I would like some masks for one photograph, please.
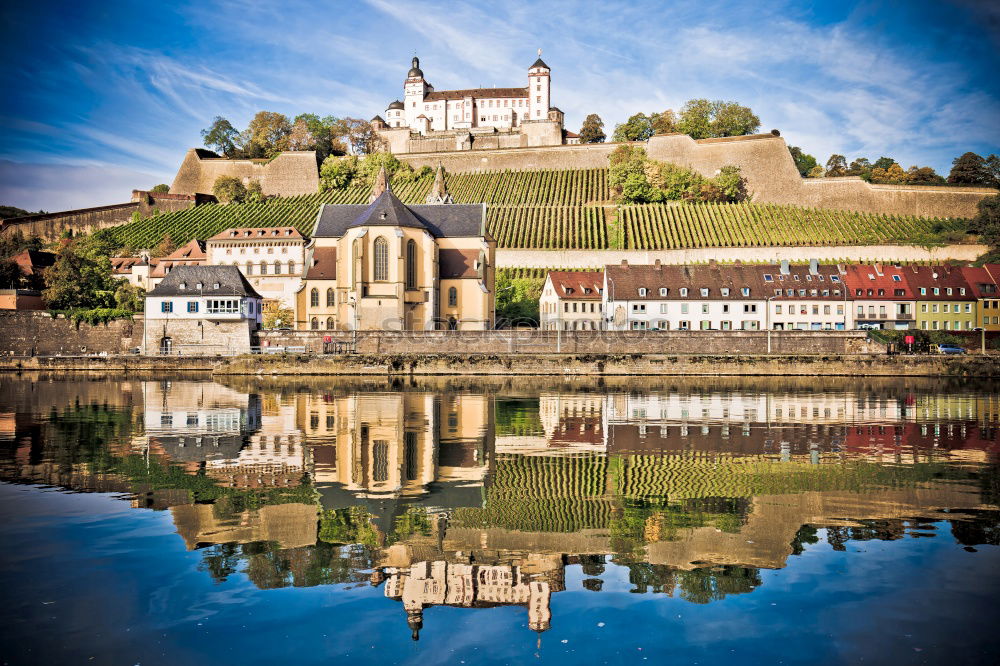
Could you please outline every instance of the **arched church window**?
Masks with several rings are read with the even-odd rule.
[[[457,288],[453,286],[448,289],[448,303],[449,307],[457,307],[458,295]]]
[[[378,237],[374,243],[374,281],[388,281],[388,243],[384,237]]]
[[[313,288],[310,293],[310,305],[313,307],[319,307],[319,292],[317,288]]]
[[[326,289],[326,305],[329,307],[335,305],[335,291],[331,288]]]
[[[326,326],[327,330],[332,330],[334,327],[334,320],[331,316],[326,319]]]
[[[417,289],[417,246],[415,241],[411,239],[407,242],[406,261],[406,289]]]
[[[318,330],[319,328],[319,323],[318,318],[314,317],[312,317],[310,325],[312,330]]]

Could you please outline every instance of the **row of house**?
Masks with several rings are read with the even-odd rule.
[[[809,265],[755,264],[654,265],[609,265],[602,271],[551,271],[547,275],[540,300],[541,327],[550,330],[830,330],[864,329],[969,331],[981,329],[1000,331],[1000,264],[973,267],[866,264],[821,264],[814,260]]]

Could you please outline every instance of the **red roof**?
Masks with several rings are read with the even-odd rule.
[[[960,268],[961,273],[970,287],[972,295],[978,298],[997,298],[1000,291],[998,288],[998,278],[1000,278],[1000,265],[993,265],[994,270],[992,274],[987,266],[979,267],[964,267]]]
[[[915,299],[916,289],[909,283],[907,268],[889,264],[853,264],[847,266],[844,281],[848,289],[848,297],[855,299],[861,298],[867,300],[897,300],[901,298]]]
[[[905,278],[913,291],[917,300],[959,300],[963,298],[975,298],[970,285],[965,278],[961,268],[949,266],[913,266],[904,267]],[[933,289],[939,290],[936,294]]]
[[[471,249],[464,249],[447,248],[439,250],[439,277],[443,279],[478,278],[478,272],[475,266],[479,256],[479,250]]]
[[[208,239],[208,241],[264,240],[289,239],[303,239],[303,236],[293,227],[252,227],[250,228],[230,228]]]
[[[603,286],[603,271],[549,271],[548,278],[552,283],[558,298],[570,300],[592,300],[597,301],[601,300],[601,290]]]
[[[307,269],[305,279],[336,280],[337,247],[317,247],[313,249],[311,259],[312,263]]]
[[[428,93],[424,99],[425,102],[445,100],[460,100],[467,97],[478,98],[528,98],[528,90],[526,86],[522,88],[485,88],[458,90],[436,91]]]

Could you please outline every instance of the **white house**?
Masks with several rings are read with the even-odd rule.
[[[540,327],[544,330],[603,330],[603,306],[602,302],[603,276],[602,271],[550,271],[546,276],[539,302]]]
[[[262,319],[262,299],[236,266],[177,266],[151,291],[147,293],[145,301],[145,321],[142,353],[153,354],[190,354],[248,353],[251,346],[251,337],[260,327]]]
[[[303,271],[305,263],[305,238],[293,227],[251,227],[247,228],[230,228],[208,239],[205,244],[208,265],[232,265],[238,267],[249,280],[255,289],[263,298],[277,300],[285,307],[294,308],[295,293],[301,288]]]

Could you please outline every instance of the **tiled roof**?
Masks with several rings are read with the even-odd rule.
[[[560,299],[571,300],[601,300],[601,290],[603,286],[603,273],[599,271],[549,271],[547,277],[551,281],[556,294]]]
[[[428,93],[424,99],[425,102],[448,100],[461,100],[467,97],[478,98],[527,98],[529,95],[527,87],[521,88],[485,88],[458,90],[436,91]]]
[[[254,289],[236,266],[176,266],[169,273],[148,295],[157,297],[166,296],[244,296],[255,298],[262,298]],[[196,287],[200,282],[201,288]]]
[[[923,266],[911,265],[904,268],[904,278],[909,284],[914,293],[917,300],[956,300],[956,297],[962,297],[961,290],[965,290],[965,297],[972,297],[972,291],[960,268],[948,266]],[[935,295],[932,290],[938,287],[939,293]],[[921,288],[926,289],[926,294],[919,293]],[[948,294],[949,287],[953,293]]]
[[[845,281],[851,298],[870,300],[897,300],[901,298],[914,299],[915,290],[907,278],[907,270],[903,267],[890,264],[853,264],[846,267]]]
[[[472,278],[478,277],[478,272],[475,267],[476,262],[479,256],[479,251],[474,249],[460,249],[447,248],[439,250],[439,273],[441,279]]]
[[[309,261],[305,277],[307,279],[319,279],[332,280],[336,279],[337,247],[316,247],[311,251],[311,255],[307,261]]]
[[[111,257],[110,260],[112,267],[113,273],[126,274],[130,273],[134,266],[148,265],[143,257]]]
[[[996,275],[992,274],[987,266],[981,267],[963,267],[959,269],[962,273],[971,290],[972,295],[978,298],[998,298],[998,279],[1000,275]],[[999,266],[994,265],[994,268],[1000,268]]]
[[[612,300],[688,300],[692,301],[779,298],[783,300],[814,299],[843,300],[844,288],[837,266],[819,265],[814,274],[808,266],[789,266],[784,274],[779,265],[726,265],[710,264],[689,266],[667,265],[610,265],[606,267],[608,296]],[[646,296],[639,296],[641,288],[646,288]],[[666,289],[665,295],[661,295],[660,289]],[[745,295],[743,289],[750,289]]]
[[[164,257],[160,258],[161,261],[184,260],[206,260],[205,245],[203,241],[192,239],[192,240]]]
[[[43,269],[54,265],[57,255],[50,252],[33,250],[27,249],[11,257],[12,260],[17,264],[24,275],[32,275],[37,273]]]
[[[485,223],[485,212],[482,205],[470,204],[453,204],[447,205],[429,204],[405,206],[391,191],[387,189],[370,205],[325,204],[321,207],[313,233],[313,237],[342,237],[349,228],[365,226],[385,226],[423,228],[436,237],[467,237],[486,236]]]
[[[210,241],[265,240],[291,239],[300,240],[304,237],[293,227],[229,228],[207,239]]]

